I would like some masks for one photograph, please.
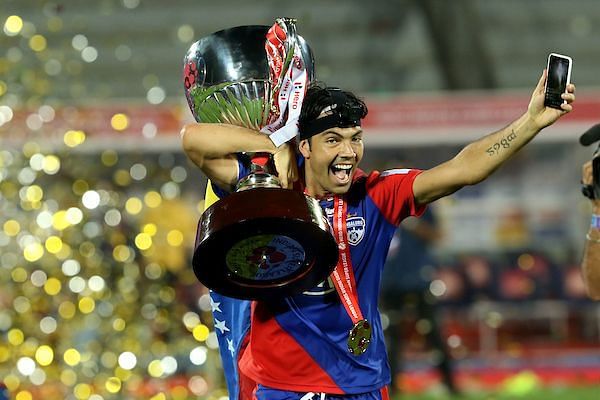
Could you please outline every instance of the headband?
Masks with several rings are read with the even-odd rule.
[[[300,140],[306,139],[332,128],[337,127],[343,128],[361,126],[361,120],[365,114],[364,107],[354,102],[350,102],[347,95],[341,89],[329,89],[329,93],[331,98],[331,104],[323,109],[321,113],[328,113],[326,116],[305,122],[302,127],[300,134]]]

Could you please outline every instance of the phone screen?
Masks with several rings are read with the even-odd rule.
[[[564,103],[564,101],[560,95],[566,91],[566,86],[569,82],[570,75],[571,61],[569,58],[550,55],[548,63],[548,72],[545,96],[545,105],[550,107],[559,108],[560,110],[560,105]]]

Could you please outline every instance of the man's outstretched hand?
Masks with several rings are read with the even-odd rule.
[[[566,103],[561,105],[561,110],[544,106],[544,99],[545,95],[544,90],[547,77],[547,71],[545,68],[533,93],[528,108],[528,113],[531,119],[540,130],[552,124],[562,116],[573,110],[572,104],[575,100],[575,85],[571,83],[567,85],[566,92],[561,95],[562,99],[567,101]]]

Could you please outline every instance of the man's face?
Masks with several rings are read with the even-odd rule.
[[[306,139],[300,142],[299,149],[305,159],[306,184],[310,195],[321,196],[328,194],[342,194],[348,191],[352,182],[352,178],[363,155],[364,148],[362,138],[362,130],[359,126],[346,128],[334,127],[312,137],[310,142]]]

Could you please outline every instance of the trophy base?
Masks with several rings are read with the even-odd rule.
[[[199,222],[192,265],[195,273],[200,282],[214,291],[230,297],[255,300],[264,300],[297,294],[312,288],[328,278],[338,260],[338,246],[329,230],[329,225],[317,201],[299,192],[275,188],[257,188],[235,193],[219,201],[206,210]]]

